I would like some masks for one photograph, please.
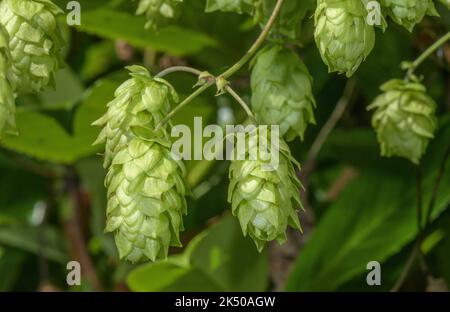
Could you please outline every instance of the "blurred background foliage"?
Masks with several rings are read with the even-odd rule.
[[[126,0],[81,0],[82,13],[80,26],[70,27],[60,20],[69,44],[65,53],[66,67],[58,72],[56,88],[36,96],[18,97],[17,123],[21,136],[7,136],[0,144],[0,291],[19,290],[43,290],[222,291],[308,290],[345,291],[389,290],[398,279],[409,257],[417,232],[416,169],[405,160],[381,158],[366,106],[379,92],[378,87],[386,80],[403,75],[399,63],[412,59],[450,28],[450,11],[438,6],[442,18],[426,18],[411,34],[392,24],[385,33],[377,32],[377,46],[353,78],[356,83],[348,109],[314,161],[305,165],[303,179],[308,191],[303,196],[307,210],[301,214],[305,234],[289,232],[289,242],[281,247],[273,243],[259,255],[251,240],[243,237],[237,221],[231,217],[226,199],[228,162],[189,161],[189,178],[194,194],[189,203],[189,214],[185,217],[186,231],[182,233],[184,249],[173,249],[169,260],[137,265],[120,262],[111,235],[104,234],[105,205],[104,172],[101,163],[100,147],[91,145],[100,131],[90,124],[105,112],[106,103],[112,99],[115,88],[127,78],[123,67],[130,64],[144,64],[155,73],[169,66],[186,64],[217,73],[240,58],[259,32],[259,27],[250,27],[249,16],[217,12],[204,15],[204,1],[186,1],[180,20],[156,33],[145,29],[145,17],[134,16],[136,3]],[[424,290],[436,285],[443,290],[450,281],[450,165],[443,172],[441,164],[450,141],[450,45],[446,45],[420,69],[430,94],[439,103],[440,129],[422,162],[422,202],[436,201],[431,223],[421,247],[426,259],[426,269],[415,263],[403,288],[409,290]],[[301,41],[293,45],[305,62],[314,78],[314,92],[318,103],[316,113],[317,125],[309,128],[304,142],[295,141],[290,144],[296,158],[303,164],[313,141],[341,97],[346,81],[344,77],[328,74],[311,35],[312,19],[308,15],[303,23]],[[228,96],[214,97],[212,91],[204,94],[175,117],[175,123],[192,125],[194,116],[202,116],[205,123],[223,123],[242,120],[242,113]],[[68,287],[66,283],[66,265],[69,260],[79,260],[83,270],[81,287]],[[175,74],[168,78],[183,98],[189,94],[195,81],[187,74]],[[368,261],[379,261],[382,265],[382,286],[369,287],[366,282]],[[250,96],[248,71],[244,70],[233,81],[233,85],[247,100]],[[441,175],[441,187],[435,193],[437,175]],[[54,0],[61,7],[66,9],[67,0]]]

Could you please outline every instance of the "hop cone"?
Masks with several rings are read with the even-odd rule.
[[[160,139],[144,138],[130,133],[129,143],[120,148],[114,157],[105,182],[108,188],[107,223],[106,232],[114,232],[116,244],[121,259],[125,258],[132,263],[148,260],[154,261],[158,259],[167,257],[169,246],[181,246],[179,239],[179,231],[183,230],[182,215],[186,213],[186,203],[184,195],[186,194],[185,177],[186,171],[182,163],[173,159],[170,150],[170,142],[168,138]]]
[[[10,64],[11,57],[9,53],[8,44],[8,35],[6,31],[0,23],[0,138],[4,131],[14,132],[15,128],[15,109],[14,96],[12,87],[7,78],[7,74]]]
[[[11,52],[13,65],[9,73],[9,79],[15,86],[18,92],[26,93],[35,92],[39,92],[47,86],[54,84],[54,74],[61,64],[61,48],[63,44],[63,39],[59,28],[57,24],[56,15],[63,13],[59,7],[54,4],[49,0],[4,0],[0,2],[0,23],[4,25],[10,35],[9,48]]]
[[[258,145],[268,142],[275,137],[260,127],[246,135],[247,145],[244,160],[235,160],[231,162],[229,175],[230,181],[228,199],[232,206],[233,215],[238,218],[245,237],[248,233],[254,241],[259,251],[263,249],[265,242],[275,240],[282,244],[286,239],[286,229],[288,225],[301,230],[296,208],[302,207],[299,196],[301,184],[297,177],[288,145],[281,138],[279,142],[279,166],[271,171],[267,171],[268,162],[261,157],[262,153],[258,153]],[[251,135],[256,135],[258,144],[252,144]],[[251,159],[251,153],[259,156]]]
[[[140,0],[138,8],[135,14],[141,15],[145,15],[147,18],[146,28],[150,28],[154,30],[163,25],[177,16],[179,12],[178,9],[178,5],[184,0]]]
[[[450,9],[450,0],[440,0],[440,2],[448,8]]]
[[[149,73],[145,68],[138,66],[130,66],[128,69],[132,78],[123,83],[115,92],[115,99],[108,103],[108,110],[105,115],[92,124],[103,128],[95,144],[106,143],[105,150],[104,167],[108,168],[117,149],[119,149],[128,144],[128,139],[127,134],[132,126],[142,126],[154,128],[164,117],[170,110],[171,104],[178,101],[177,94],[168,82],[162,79],[151,77]]]
[[[321,54],[323,60],[327,65],[330,72],[346,73],[347,77],[351,76],[370,53],[374,46],[375,40],[375,32],[373,26],[368,25],[366,21],[367,12],[361,0],[319,0],[315,15],[315,40]]]
[[[307,127],[308,123],[315,123],[313,111],[315,105],[315,101],[312,92],[312,78],[303,62],[292,50],[276,45],[265,50],[258,55],[257,59],[252,72],[251,82],[252,92],[252,104],[256,117],[261,124],[276,125],[280,125],[280,133],[289,141],[298,136],[303,139],[304,133]]]
[[[415,25],[423,19],[425,15],[438,15],[432,0],[381,0],[382,6],[386,9],[389,16],[398,24],[403,26],[410,31],[412,31]]]
[[[401,80],[391,80],[383,85],[381,89],[384,93],[378,96],[367,109],[376,109],[372,119],[372,124],[376,131],[381,147],[381,155],[389,157],[394,155],[410,159],[414,163],[419,163],[421,157],[425,152],[430,139],[433,138],[436,127],[436,119],[435,115],[436,105],[434,101],[426,93],[426,88],[421,84],[417,82],[405,82]]]
[[[233,12],[241,14],[244,13],[250,14],[254,14],[255,12],[259,12],[260,6],[260,0],[206,0],[206,6],[205,11],[208,12],[218,11],[218,10],[226,12]]]

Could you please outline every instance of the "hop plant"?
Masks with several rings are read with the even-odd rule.
[[[124,145],[128,144],[128,139],[127,134],[132,126],[140,126],[153,128],[159,123],[170,110],[172,104],[178,101],[178,97],[175,91],[171,85],[163,79],[151,77],[148,71],[144,67],[138,66],[131,66],[126,68],[128,69],[132,78],[123,83],[116,91],[114,100],[107,104],[108,110],[102,117],[92,124],[103,128],[95,144],[105,143],[104,166],[106,169],[110,164],[117,149],[121,149]]]
[[[426,88],[418,82],[407,82],[395,79],[384,84],[381,89],[384,93],[378,96],[367,109],[376,109],[372,119],[372,124],[377,133],[378,140],[381,146],[381,155],[389,157],[394,155],[410,159],[413,163],[418,164],[422,156],[425,152],[430,139],[433,138],[437,123],[435,115],[436,105],[434,101],[426,93]]]
[[[8,74],[9,79],[15,86],[17,92],[28,93],[42,91],[45,87],[54,85],[54,77],[56,70],[62,65],[61,54],[61,49],[64,43],[60,30],[57,23],[56,16],[63,13],[61,9],[49,0],[4,0],[0,2],[0,24],[4,25],[9,35],[9,47],[12,57],[12,66]]]
[[[144,15],[147,17],[147,21],[145,27],[155,30],[159,27],[165,24],[169,21],[175,18],[178,14],[178,5],[184,1],[182,0],[140,0],[136,13],[136,14],[140,15]]]
[[[381,0],[382,6],[386,9],[387,13],[397,24],[401,25],[407,29],[411,32],[416,24],[420,22],[424,17],[425,15],[429,15],[438,16],[436,9],[432,0]]]
[[[11,59],[11,55],[9,54],[8,43],[9,42],[8,35],[6,31],[0,23],[0,137],[5,132],[15,132],[15,107],[13,89],[7,77],[7,73],[10,65]]]
[[[303,139],[308,123],[315,123],[314,114],[315,101],[312,92],[312,79],[305,65],[297,55],[291,50],[278,45],[275,45],[264,50],[258,55],[253,69],[251,78],[252,96],[252,106],[255,112],[255,116],[261,124],[276,125],[280,125],[280,133],[289,141],[298,136]]]
[[[280,244],[286,241],[286,229],[288,225],[297,229],[301,229],[296,209],[302,207],[299,196],[302,185],[297,177],[294,164],[298,165],[292,157],[288,145],[279,137],[279,150],[275,154],[279,159],[277,167],[269,170],[270,166],[267,155],[263,157],[264,153],[272,153],[268,145],[261,149],[265,144],[275,138],[275,134],[265,130],[261,126],[246,134],[246,144],[245,155],[232,161],[229,173],[230,183],[228,193],[228,200],[232,206],[232,212],[239,220],[244,236],[249,235],[254,241],[258,250],[262,250],[267,241],[277,240]]]
[[[185,196],[187,188],[185,184],[186,171],[183,163],[174,159],[171,154],[170,147],[170,141],[168,137],[156,138],[149,136],[142,136],[130,130],[128,144],[124,145],[118,150],[113,159],[105,181],[108,191],[107,221],[106,232],[114,232],[115,240],[119,253],[120,259],[124,258],[133,263],[148,260],[154,261],[158,259],[167,257],[169,246],[181,246],[179,239],[179,233],[183,228],[182,215],[187,213]]]
[[[375,32],[373,27],[366,22],[367,12],[361,0],[318,0],[318,4],[315,15],[315,40],[321,54],[323,60],[327,65],[330,72],[346,73],[347,77],[353,76],[353,74],[373,49],[375,41]]]

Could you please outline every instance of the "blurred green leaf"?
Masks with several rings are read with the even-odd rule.
[[[405,161],[396,159],[379,161],[375,167],[363,169],[360,174],[345,190],[320,221],[311,238],[296,263],[288,281],[286,289],[290,291],[332,291],[358,274],[365,271],[368,262],[377,261],[381,263],[397,252],[414,238],[417,232],[415,175],[412,165],[407,166]],[[447,119],[422,162],[424,203],[429,203],[437,173],[444,154],[443,147],[448,146],[450,139],[450,123]],[[442,179],[442,183],[437,198],[433,218],[437,217],[450,203],[450,172],[448,168]]]
[[[115,40],[124,40],[137,47],[148,48],[169,53],[176,56],[181,56],[195,53],[207,47],[212,47],[217,45],[216,41],[203,33],[176,26],[171,26],[161,29],[158,33],[152,32],[144,28],[146,18],[141,16],[106,8],[101,8],[92,10],[83,13],[81,26],[77,26],[80,30],[88,33]]]
[[[38,229],[30,226],[15,225],[13,226],[4,226],[0,227],[0,244],[9,246],[36,254],[41,252],[43,256],[53,261],[66,264],[67,260],[67,256],[63,240],[59,232],[54,229],[47,227],[43,233],[45,244],[44,246],[40,246],[38,242]]]
[[[135,291],[264,291],[267,286],[267,261],[265,252],[259,255],[251,240],[243,237],[238,222],[228,214],[221,222],[197,236],[187,247],[183,254],[171,256],[166,260],[147,264],[139,267],[131,272],[127,281],[129,287]]]
[[[22,251],[11,248],[5,248],[0,245],[0,291],[2,292],[6,291],[10,291],[14,285],[20,273],[26,254]]]
[[[19,130],[19,136],[9,135],[4,137],[0,143],[7,148],[27,155],[42,160],[65,164],[70,164],[75,162],[81,158],[91,155],[99,151],[101,147],[92,145],[100,130],[90,125],[91,123],[102,115],[106,109],[106,105],[113,97],[114,91],[121,82],[117,75],[116,75],[97,81],[92,88],[86,92],[76,112],[73,129],[73,135],[69,134],[56,120],[44,114],[37,112],[24,111],[16,113],[17,126]]]

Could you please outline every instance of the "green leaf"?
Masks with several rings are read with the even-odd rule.
[[[207,47],[213,47],[217,45],[216,41],[203,33],[176,26],[171,26],[161,29],[158,33],[152,32],[144,28],[145,22],[145,17],[140,16],[107,8],[100,8],[83,12],[81,25],[77,26],[79,30],[106,38],[117,40],[124,40],[137,47],[148,48],[169,53],[176,56],[180,56],[193,54]]]
[[[389,161],[379,161],[375,167],[364,169],[360,174],[345,190],[320,221],[312,236],[296,263],[287,284],[286,289],[290,291],[332,291],[362,272],[366,271],[366,266],[369,261],[377,261],[381,263],[401,250],[401,248],[413,240],[417,232],[416,209],[416,192],[414,171],[411,166],[397,159]],[[423,194],[424,204],[429,202],[439,166],[442,160],[445,148],[450,140],[450,123],[446,122],[431,146],[422,166],[423,178]],[[447,170],[442,179],[442,184],[437,197],[433,218],[437,217],[450,203],[450,170]]]
[[[16,121],[19,132],[18,136],[13,135],[5,136],[0,143],[7,148],[41,160],[65,164],[71,164],[84,157],[94,154],[100,150],[100,146],[91,146],[98,134],[99,129],[91,126],[92,122],[101,116],[106,109],[106,105],[113,97],[114,91],[121,82],[120,74],[116,74],[96,82],[93,87],[84,94],[82,102],[79,106],[75,116],[73,128],[74,135],[69,134],[56,120],[42,113],[30,111],[21,111],[16,114]]]
[[[251,241],[243,237],[239,225],[229,214],[220,223],[193,239],[182,255],[169,256],[168,260],[151,263],[138,267],[129,274],[127,281],[129,287],[135,291],[261,291],[267,288],[267,266],[266,253],[258,254]]]
[[[5,248],[0,245],[0,277],[1,275],[0,284],[0,291],[11,291],[11,290],[19,275],[23,264],[25,259],[26,254],[22,251],[11,248]]]
[[[40,246],[38,242],[38,229],[26,226],[18,225],[12,226],[4,226],[0,228],[0,244],[9,246],[36,254],[41,252],[49,259],[59,263],[67,263],[67,258],[64,243],[60,234],[54,229],[47,227],[43,234],[45,242],[45,246]]]

